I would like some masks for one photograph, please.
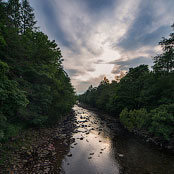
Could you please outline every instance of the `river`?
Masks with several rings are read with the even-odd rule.
[[[83,108],[75,105],[74,109],[75,113],[76,121],[75,120],[76,127],[72,135],[74,142],[70,146],[69,153],[65,157],[62,163],[62,173],[69,174],[122,174],[120,173],[129,174],[174,174],[174,155],[168,152],[163,151],[158,149],[157,147],[144,142],[140,139],[119,128],[119,124],[111,120],[109,116],[107,120],[102,119],[101,115],[89,110]]]

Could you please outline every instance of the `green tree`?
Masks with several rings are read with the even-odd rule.
[[[30,5],[28,1],[29,0],[22,0],[21,14],[22,24],[21,28],[23,33],[25,33],[27,29],[28,29],[32,30],[35,24],[36,24],[35,17],[33,10],[33,9]]]
[[[21,26],[21,5],[19,0],[9,0],[7,6],[8,14],[11,21],[11,24],[15,27],[18,32],[19,32],[19,30]]]
[[[63,116],[70,112],[75,102],[75,94],[69,78],[63,69],[62,62],[63,61],[60,49],[54,41],[50,41],[47,35],[40,31],[34,29],[35,22],[33,10],[27,0],[23,0],[21,3],[17,0],[10,0],[7,2],[0,2],[0,63],[0,124],[0,137],[9,138],[7,137],[12,136],[18,132],[18,129],[24,125],[31,126],[40,126],[49,125],[50,122],[54,123]]]
[[[161,105],[157,108],[153,110],[150,111],[151,123],[150,127],[148,128],[150,133],[154,134],[154,136],[156,136],[168,141],[173,139],[174,137],[174,104],[169,104],[171,105]]]
[[[134,68],[130,68],[128,73],[127,73],[125,77],[122,78],[118,86],[117,91],[114,98],[115,100],[114,102],[116,105],[117,110],[118,114],[126,107],[129,109],[138,109],[142,107],[143,103],[141,95],[141,92],[144,87],[145,80],[146,78],[149,74],[148,66],[146,65],[141,65],[139,66]]]
[[[154,57],[154,64],[153,68],[155,72],[158,72],[164,74],[168,73],[173,72],[174,68],[174,33],[171,33],[169,37],[170,38],[163,38],[163,40],[159,42],[159,44],[162,48],[163,49],[163,53]],[[174,25],[173,23],[172,28],[174,31]]]
[[[26,97],[24,91],[20,90],[18,85],[16,81],[12,80],[9,80],[7,75],[9,71],[9,66],[5,63],[1,61],[0,62],[0,126],[0,139],[7,136],[8,124],[10,123],[14,123],[13,124],[18,120],[20,119],[18,114],[22,109],[26,108],[26,107],[29,102]]]
[[[174,45],[174,33],[171,33],[168,39],[164,38],[159,44],[163,47],[163,53],[159,55],[154,58],[154,62],[153,71],[150,72],[147,65],[141,65],[134,68],[130,68],[128,73],[120,79],[120,78],[110,84],[106,79],[101,82],[98,87],[89,89],[83,94],[79,96],[79,101],[82,102],[106,112],[120,119],[123,125],[130,131],[134,130],[148,133],[149,135],[158,137],[162,141],[172,141],[174,137],[173,122],[173,115],[174,87]],[[172,27],[174,28],[174,24]]]

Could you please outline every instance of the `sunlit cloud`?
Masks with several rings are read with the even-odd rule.
[[[115,75],[121,71],[127,71],[130,67],[134,67],[140,64],[147,64],[152,67],[152,57],[161,51],[161,50],[157,44],[160,40],[162,36],[167,36],[171,31],[170,26],[173,22],[174,11],[173,10],[174,1],[172,0],[165,1],[161,0],[156,1],[152,0],[142,1],[144,0],[85,0],[50,0],[30,0],[36,12],[36,17],[41,28],[50,38],[56,40],[56,41],[61,49],[64,60],[63,66],[69,75],[74,86],[79,94],[80,93],[86,90],[90,84],[97,86],[105,75],[110,80],[114,79]]]

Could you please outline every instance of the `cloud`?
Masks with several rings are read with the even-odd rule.
[[[74,82],[76,83],[76,90],[78,94],[80,94],[87,90],[91,84],[93,87],[99,86],[97,85],[104,79],[105,75],[100,75],[100,76],[93,78],[91,78],[85,81],[80,81],[76,82],[78,81]]]
[[[90,67],[86,69],[88,70],[86,71],[90,72],[94,72],[95,70],[95,68]]]
[[[156,1],[148,0],[146,1],[142,1],[136,18],[130,27],[128,32],[124,35],[124,37],[120,39],[119,43],[117,46],[121,47],[123,49],[129,50],[133,50],[138,49],[143,46],[153,46],[157,44],[161,38],[163,36],[167,36],[170,31],[170,25],[173,19],[171,19],[172,15],[174,15],[174,11],[170,8],[171,2],[174,6],[174,1],[173,4],[171,0],[169,0],[167,4],[163,1],[159,0],[158,3]],[[171,17],[167,17],[168,13],[171,13]],[[167,13],[166,10],[167,9],[170,9]],[[163,19],[167,16],[166,20]]]
[[[99,12],[106,9],[110,9],[114,6],[115,2],[115,0],[106,0],[108,1],[104,0],[89,0],[83,1],[85,0],[79,0],[85,2],[90,12],[98,13]]]
[[[115,64],[123,66],[135,66],[139,65],[143,63],[143,64],[147,64],[152,63],[152,59],[151,59],[144,57],[136,57],[136,58],[129,60],[124,60],[120,59],[115,61],[109,62],[111,64]]]
[[[160,0],[156,1],[152,0],[90,0],[50,0],[30,0],[36,12],[36,18],[43,31],[52,39],[56,40],[61,49],[64,60],[63,64],[65,69],[71,78],[74,86],[77,90],[77,92],[83,92],[91,84],[96,84],[100,82],[104,74],[111,80],[115,74],[123,70],[127,70],[140,64],[147,64],[151,66],[152,62],[152,57],[160,51],[160,50],[157,44],[161,39],[161,37],[166,36],[170,33],[170,26],[172,22],[174,14],[173,8],[174,2],[173,0]]]
[[[71,75],[71,77],[78,76],[80,73],[83,74],[83,72],[77,69],[66,69],[66,70],[70,77]]]
[[[37,2],[40,6],[39,7],[39,12],[41,13],[37,13],[37,18],[38,16],[39,20],[37,19],[38,21],[43,20],[42,25],[43,25],[44,24],[44,28],[46,28],[47,35],[48,34],[51,38],[49,39],[54,39],[58,41],[59,41],[59,43],[63,45],[70,46],[71,44],[71,42],[67,36],[59,22],[57,20],[58,16],[57,15],[59,14],[57,14],[55,6],[54,1],[45,0],[39,3],[39,1]],[[41,27],[42,28],[43,26],[41,26]]]
[[[121,71],[126,70],[127,70],[127,67],[126,66],[122,66],[122,67],[119,65],[114,65],[113,69],[112,69],[111,73],[115,75],[115,74],[119,74]]]
[[[70,77],[75,78],[78,76],[80,75],[78,74],[82,75],[86,73],[86,71],[89,72],[94,72],[95,70],[95,68],[90,67],[86,69],[79,69],[81,68],[75,69],[66,69],[66,71]]]
[[[169,34],[170,29],[169,26],[162,26],[157,29],[154,31],[150,33],[146,33],[145,36],[143,33],[139,34],[135,31],[138,31],[138,29],[135,29],[136,28],[134,25],[134,28],[132,32],[129,32],[128,36],[124,39],[120,41],[121,42],[117,45],[123,49],[130,50],[135,50],[141,48],[143,46],[149,46],[149,45],[153,46],[157,44],[161,38],[162,35],[166,36],[168,32]]]
[[[97,60],[93,63],[97,64],[101,64],[106,63],[101,59]]]
[[[116,74],[120,73],[122,71],[128,71],[129,68],[135,67],[140,65],[141,64],[145,64],[151,66],[153,62],[154,61],[150,58],[144,57],[136,57],[133,59],[127,60],[123,60],[121,59],[114,61],[108,63],[113,64],[114,64],[114,68],[112,69],[111,73]]]

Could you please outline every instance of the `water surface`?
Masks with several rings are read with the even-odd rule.
[[[130,174],[174,174],[174,156],[166,152],[159,151],[155,146],[150,146],[134,136],[126,132],[116,128],[118,125],[111,120],[104,121],[101,116],[89,110],[77,106],[74,107],[77,119],[76,124],[76,129],[74,130],[73,137],[75,141],[71,144],[69,153],[65,158],[62,163],[63,173],[70,174],[117,174],[121,173]]]

